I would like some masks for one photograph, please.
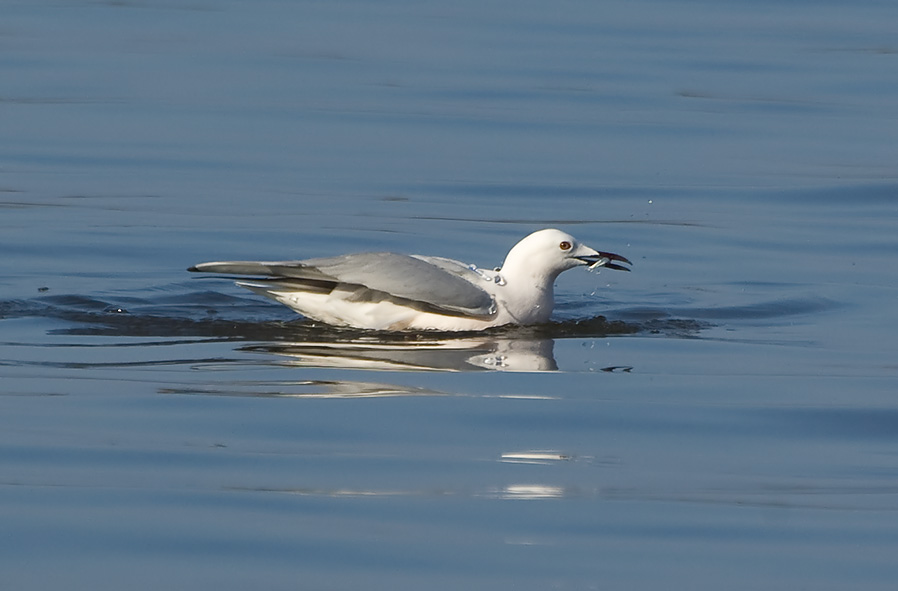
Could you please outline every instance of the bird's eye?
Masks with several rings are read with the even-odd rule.
[[[567,241],[563,241],[559,244],[559,248],[563,251],[567,251],[569,250],[573,247],[572,246],[571,242]]]

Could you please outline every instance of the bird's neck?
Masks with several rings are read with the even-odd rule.
[[[502,268],[501,273],[507,285],[503,286],[501,297],[508,311],[519,324],[526,324],[545,322],[550,318],[554,304],[554,284],[557,274],[549,277],[535,273],[525,267]]]

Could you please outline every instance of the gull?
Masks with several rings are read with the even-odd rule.
[[[443,257],[377,252],[349,254],[334,257],[284,261],[232,261],[199,263],[188,271],[252,277],[236,284],[281,303],[310,319],[335,326],[388,331],[475,331],[506,325],[529,325],[548,322],[554,306],[554,283],[560,272],[580,266],[593,270],[600,267],[630,271],[619,263],[633,264],[623,256],[596,250],[581,243],[571,235],[556,229],[544,229],[526,236],[509,251],[501,267],[490,270]]]

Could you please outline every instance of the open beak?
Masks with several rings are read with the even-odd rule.
[[[604,267],[610,269],[625,271],[630,271],[630,268],[617,264],[617,262],[632,265],[632,262],[620,255],[613,253],[598,251],[593,254],[585,255],[573,257],[583,262],[591,270],[600,267]]]

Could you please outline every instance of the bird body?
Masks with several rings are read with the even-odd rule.
[[[237,261],[202,263],[188,269],[192,271],[258,277],[254,279],[238,281],[238,285],[275,300],[311,319],[338,326],[395,331],[433,330],[446,331],[475,331],[508,324],[527,325],[545,322],[550,318],[554,304],[554,283],[560,272],[578,266],[630,270],[614,262],[630,263],[626,258],[612,253],[597,251],[580,243],[569,234],[553,229],[545,229],[525,237],[510,250],[501,268],[486,270],[448,258],[390,253],[360,253],[327,258],[272,262]]]

